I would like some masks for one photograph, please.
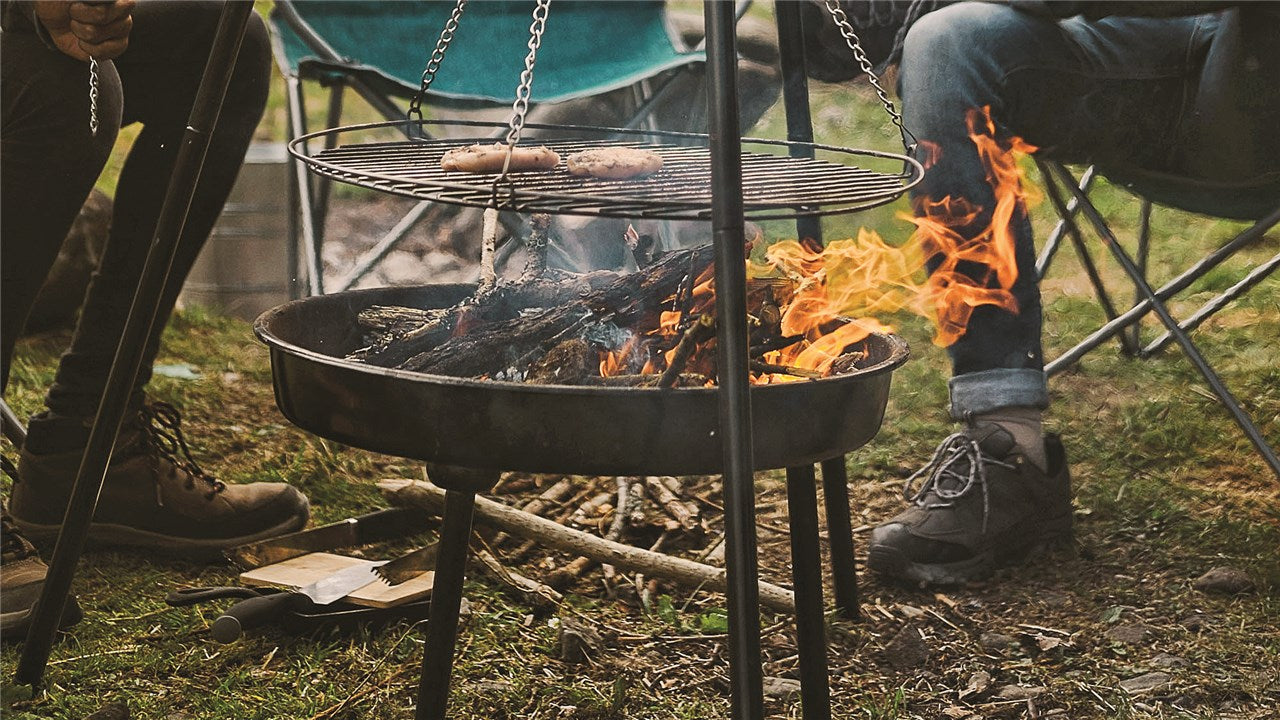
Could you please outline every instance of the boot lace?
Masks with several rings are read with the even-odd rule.
[[[0,512],[0,555],[6,561],[18,561],[32,556],[36,554],[34,547],[24,540],[19,531],[12,521],[7,512]]]
[[[186,443],[181,427],[181,418],[178,410],[170,404],[156,401],[144,404],[141,413],[143,420],[143,433],[147,443],[159,455],[185,473],[187,490],[195,489],[197,480],[207,486],[205,500],[211,500],[226,488],[225,484],[199,466]],[[157,499],[160,499],[159,478],[157,474]]]
[[[1012,469],[1016,466],[985,454],[976,440],[961,431],[946,437],[935,451],[931,459],[904,482],[903,495],[909,501],[926,510],[950,507],[977,487],[981,487],[983,508],[982,515],[982,532],[986,534],[989,509],[989,495],[986,473],[987,466],[994,465]],[[918,489],[913,489],[917,480],[928,475]]]

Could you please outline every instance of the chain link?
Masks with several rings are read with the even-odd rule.
[[[96,136],[99,126],[97,101],[99,92],[99,78],[98,63],[95,58],[89,57],[89,128],[92,136]]]
[[[509,122],[509,130],[506,136],[506,143],[510,148],[518,144],[527,115],[537,51],[540,47],[551,0],[538,0],[533,12],[528,44],[529,52],[525,59],[525,68],[520,77],[520,83],[516,92],[516,98],[513,104],[513,115]]]
[[[874,71],[873,65],[869,60],[846,14],[836,0],[825,0],[826,8],[834,20],[847,45],[851,50],[863,73],[868,79],[894,125],[899,129],[904,148],[911,155],[917,144],[916,138],[905,126],[901,116],[896,110]]]
[[[409,119],[421,122],[423,118],[421,107],[447,50],[455,35],[460,20],[468,0],[457,0],[455,7],[445,25],[424,71],[421,80],[420,88],[411,100],[407,114]]]

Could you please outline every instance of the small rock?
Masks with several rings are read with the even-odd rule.
[[[1255,587],[1253,582],[1245,572],[1235,568],[1222,566],[1212,568],[1194,581],[1192,586],[1197,590],[1207,593],[1215,593],[1235,595],[1253,591]]]
[[[801,689],[801,684],[799,680],[789,678],[777,677],[765,677],[763,680],[763,691],[765,696],[781,699],[787,699],[799,693]]]
[[[1049,590],[1042,593],[1039,598],[1040,602],[1048,607],[1055,608],[1063,608],[1070,604],[1071,600],[1071,596],[1063,592]]]
[[[1188,615],[1181,620],[1182,626],[1190,632],[1198,632],[1204,629],[1210,624],[1208,617],[1197,611]]]
[[[997,697],[1004,700],[1024,700],[1033,699],[1041,695],[1047,691],[1047,687],[1039,686],[1006,685],[1001,687],[996,694]]]
[[[127,706],[122,703],[117,703],[113,702],[103,707],[84,718],[84,720],[127,720],[131,717]]]
[[[1145,641],[1152,632],[1152,628],[1144,623],[1136,622],[1117,625],[1107,630],[1104,634],[1106,638],[1114,642],[1125,644],[1139,644]]]
[[[1170,669],[1175,668],[1184,667],[1188,665],[1189,661],[1184,658],[1166,653],[1160,653],[1148,660],[1146,664],[1150,667]]]
[[[1135,695],[1142,694],[1153,691],[1166,685],[1172,681],[1172,676],[1163,672],[1152,672],[1122,681],[1118,685],[1128,693]]]
[[[983,632],[979,638],[978,642],[981,647],[989,651],[996,652],[1003,652],[1016,649],[1020,646],[1018,641],[1015,637],[1005,634],[994,632]]]
[[[569,663],[578,663],[585,662],[590,656],[598,654],[603,649],[603,641],[599,635],[594,629],[579,621],[570,617],[563,617],[559,625],[560,659]]]
[[[928,646],[920,632],[914,625],[906,624],[890,641],[885,647],[884,651],[887,662],[896,669],[905,669],[921,665],[928,659],[929,653]]]
[[[966,688],[959,693],[959,698],[963,699],[970,696],[974,696],[982,694],[989,688],[992,679],[990,674],[985,671],[977,671],[970,676],[967,683]]]

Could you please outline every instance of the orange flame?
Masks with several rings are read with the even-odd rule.
[[[767,287],[781,312],[781,336],[803,338],[786,348],[763,354],[761,362],[825,374],[841,355],[872,332],[893,332],[893,327],[876,318],[902,310],[933,319],[936,329],[934,344],[947,347],[963,335],[974,309],[984,304],[1019,312],[1011,290],[1017,276],[1012,225],[1023,217],[1028,199],[1015,153],[1033,153],[1035,148],[1017,138],[999,139],[988,108],[971,110],[966,117],[969,134],[982,160],[995,196],[990,223],[975,235],[971,226],[985,211],[962,198],[918,198],[914,205],[917,216],[900,215],[917,227],[903,246],[891,246],[872,230],[860,229],[856,238],[832,241],[824,248],[809,240],[781,240],[766,248],[763,262],[748,261],[749,289]],[[644,339],[664,339],[662,347],[673,348],[683,330],[678,324],[714,310],[713,272],[710,267],[696,282],[688,302],[672,297],[672,306],[686,305],[687,311],[663,311],[657,326]],[[601,356],[601,375],[626,373],[624,358],[632,354],[632,346]],[[760,383],[797,381],[804,378],[779,373],[760,373],[752,379]],[[661,372],[675,351],[669,348],[663,358],[649,358],[642,373]],[[926,168],[938,160],[940,147],[924,141],[920,148]],[[926,275],[925,262],[933,258],[939,266]],[[711,350],[714,340],[698,350],[701,355]]]

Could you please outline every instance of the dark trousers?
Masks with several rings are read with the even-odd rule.
[[[0,275],[3,381],[7,385],[13,348],[31,306],[65,236],[106,161],[120,127],[140,122],[142,128],[127,156],[117,184],[112,225],[102,260],[90,283],[71,345],[63,356],[46,400],[49,411],[32,419],[27,447],[36,453],[73,449],[84,442],[137,287],[217,24],[221,3],[145,0],[137,5],[128,50],[112,62],[99,63],[98,134],[89,134],[89,67],[45,46],[33,33],[6,32],[0,45],[3,105],[0,220]],[[246,35],[175,256],[169,287],[161,301],[157,322],[147,342],[133,400],[140,404],[163,329],[171,313],[181,285],[226,201],[265,105],[270,77],[270,50],[264,24],[254,16]]]

